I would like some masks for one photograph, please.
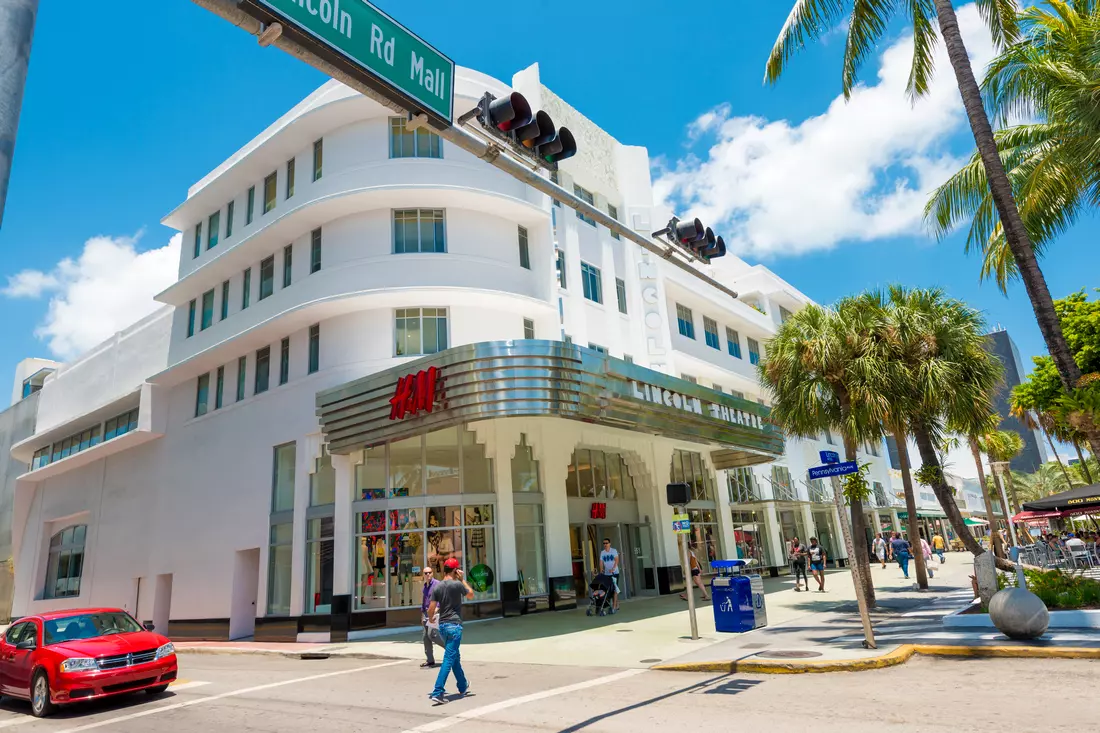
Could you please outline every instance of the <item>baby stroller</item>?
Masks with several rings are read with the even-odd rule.
[[[586,610],[586,615],[590,616],[594,614],[604,616],[611,612],[615,588],[614,582],[611,576],[601,573],[594,577],[589,586],[592,591],[589,606]]]

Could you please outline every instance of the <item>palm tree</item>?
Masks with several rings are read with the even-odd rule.
[[[1023,451],[1024,445],[1022,437],[1016,432],[999,430],[987,434],[981,440],[983,450],[990,457],[991,467],[995,463],[1006,463],[1011,461]],[[1012,484],[1010,471],[1002,471],[1000,475],[1003,489],[1011,503],[1011,509],[1014,515],[1019,511],[1019,504],[1016,498],[1014,485]],[[993,471],[996,477],[997,471]],[[1006,518],[1008,517],[1006,507]]]
[[[1100,4],[1095,0],[1051,0],[1044,6],[1031,7],[1019,14],[1020,34],[1006,46],[989,67],[982,85],[990,115],[1002,125],[1021,115],[1037,120],[1001,129],[993,136],[1002,170],[1020,206],[1018,222],[1034,246],[1034,254],[1039,257],[1053,238],[1070,227],[1089,206],[1097,204],[1100,187],[1100,149],[1094,143],[1100,136],[1100,118],[1094,93],[1100,80],[1096,43],[1100,30]],[[987,151],[980,148],[963,168],[934,192],[926,208],[926,218],[939,238],[949,235],[962,222],[970,220],[967,249],[983,252],[982,279],[993,278],[1004,292],[1009,282],[1023,274],[1016,244],[1006,235],[1003,214],[990,180]],[[1080,386],[1081,371],[1068,350],[1060,351],[1066,342],[1044,326],[1044,318],[1027,277],[1023,278],[1066,393]],[[1100,450],[1100,428],[1093,419],[1084,427],[1085,437],[1094,453]]]
[[[1017,493],[1021,501],[1026,503],[1069,490],[1070,486],[1064,474],[1060,472],[1053,462],[1048,462],[1041,465],[1035,472],[1029,474],[1014,472],[1014,482],[1017,486]]]
[[[968,443],[976,466],[978,479],[980,483],[990,529],[990,548],[997,557],[1005,557],[1005,553],[1001,544],[999,534],[995,531],[996,523],[990,489],[990,485],[985,475],[981,456],[982,450],[980,441],[982,436],[995,430],[1000,417],[990,410],[983,424],[973,427],[968,436]],[[1008,518],[1006,514],[1006,523]]]
[[[883,391],[875,382],[884,376],[877,370],[882,362],[871,353],[876,343],[866,335],[872,330],[869,321],[876,315],[850,300],[840,302],[833,308],[810,305],[800,310],[780,326],[758,368],[761,382],[770,394],[772,402],[771,419],[789,435],[800,437],[815,437],[826,429],[841,434],[847,461],[856,460],[856,446],[866,440],[880,440],[886,410],[881,395]],[[834,490],[842,532],[849,556],[867,644],[874,645],[867,608],[875,604],[864,525],[862,492]],[[851,526],[844,503],[846,498],[851,508]]]
[[[907,92],[915,99],[928,91],[933,71],[933,53],[939,37],[943,38],[983,168],[996,214],[1003,227],[1007,243],[1034,310],[1039,328],[1067,392],[1074,390],[1081,375],[1064,337],[1054,304],[1014,198],[1012,185],[1006,172],[958,24],[952,0],[796,0],[767,60],[765,80],[775,84],[795,51],[832,30],[846,14],[848,26],[842,73],[842,87],[847,100],[856,81],[858,68],[890,26],[889,20],[895,13],[904,12],[913,26],[914,52]],[[997,47],[1014,46],[1020,34],[1016,0],[975,0]],[[1100,429],[1094,428],[1089,438],[1094,453],[1100,453]],[[939,33],[933,25],[933,16],[938,21]]]
[[[1067,482],[1071,482],[1070,476],[1057,450],[1051,434],[1058,431],[1058,426],[1052,415],[1037,409],[1033,411],[1021,407],[1017,401],[1015,390],[1010,397],[1011,414],[1019,420],[1029,430],[1040,429],[1045,437],[1058,464]],[[1074,444],[1077,448],[1079,457],[1081,456],[1079,445],[1074,439]],[[1060,434],[1059,440],[1066,440]]]

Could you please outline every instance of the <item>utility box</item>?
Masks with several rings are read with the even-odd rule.
[[[765,626],[767,622],[762,578],[758,575],[747,575],[743,573],[747,563],[743,560],[712,561],[711,566],[720,573],[711,581],[712,605],[714,612],[716,631],[728,633],[741,633]]]

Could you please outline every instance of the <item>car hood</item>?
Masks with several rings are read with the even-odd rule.
[[[68,657],[93,657],[110,656],[154,649],[167,642],[166,638],[153,632],[141,631],[87,639],[66,641],[51,645],[49,648]]]

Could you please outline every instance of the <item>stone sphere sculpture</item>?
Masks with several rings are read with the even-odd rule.
[[[997,629],[1010,638],[1018,640],[1030,640],[1037,639],[1047,630],[1049,623],[1049,612],[1042,600],[1032,592],[1023,588],[1016,587],[1002,589],[994,595],[989,604],[990,619]]]

